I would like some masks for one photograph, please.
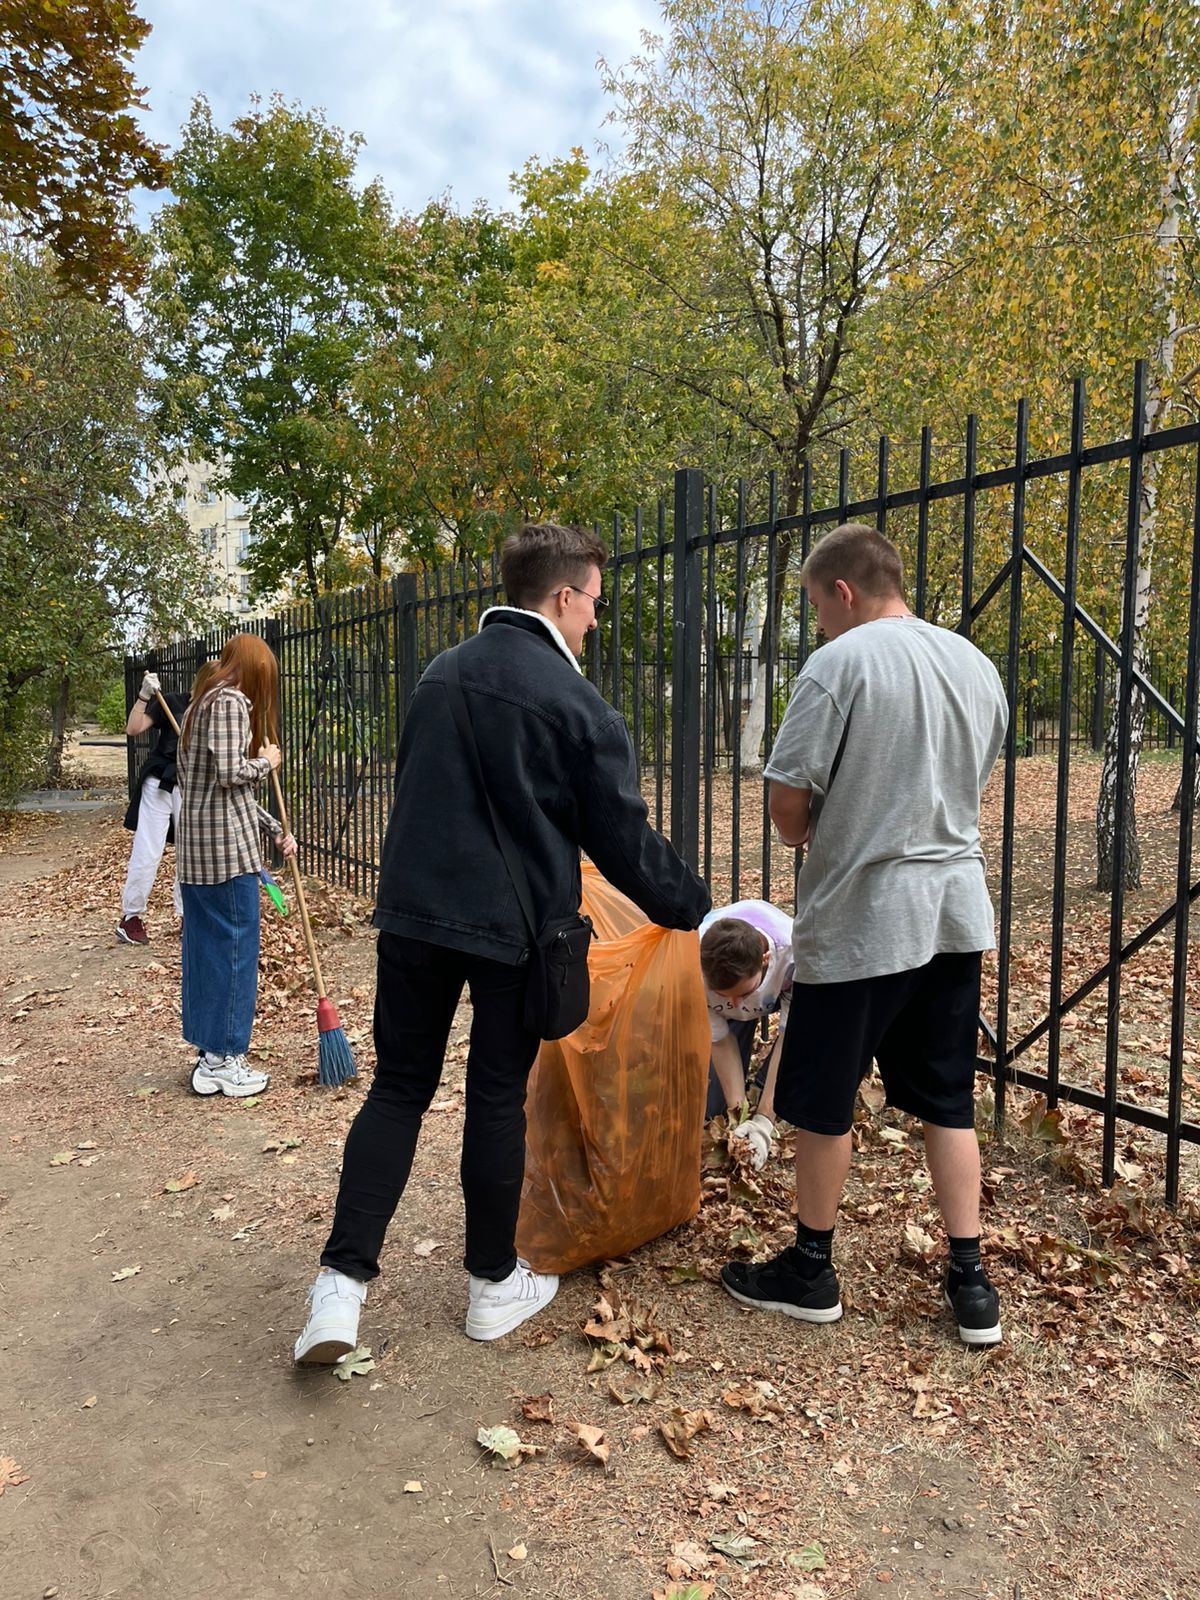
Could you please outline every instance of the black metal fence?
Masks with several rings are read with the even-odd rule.
[[[774,839],[760,771],[793,683],[816,642],[798,568],[821,528],[860,519],[884,529],[906,552],[914,611],[970,635],[998,664],[1011,708],[1007,747],[984,821],[998,915],[998,948],[981,1029],[991,1045],[979,1064],[992,1078],[998,1122],[1012,1081],[1103,1115],[1102,1179],[1113,1182],[1122,1124],[1165,1136],[1167,1200],[1178,1199],[1183,1146],[1200,1142],[1200,1078],[1184,1070],[1197,1020],[1188,915],[1200,883],[1192,880],[1200,649],[1200,423],[1143,435],[1145,369],[1136,369],[1130,437],[1085,448],[1083,384],[1074,389],[1070,447],[1062,454],[1029,460],[1027,406],[1020,404],[1006,465],[981,469],[977,423],[971,418],[955,475],[934,482],[930,431],[922,435],[915,485],[892,488],[889,441],[880,441],[867,495],[851,495],[851,455],[842,450],[827,481],[808,463],[785,515],[772,478],[751,521],[752,487],[738,484],[728,507],[697,470],[677,473],[672,503],[612,521],[607,624],[588,636],[584,669],[629,722],[652,819],[711,883],[716,904],[750,895],[791,903],[798,859]],[[494,555],[372,585],[253,624],[280,657],[286,796],[305,867],[365,895],[373,892],[405,705],[427,660],[474,631],[485,608],[503,600]],[[1140,748],[1176,751],[1180,803],[1167,847],[1157,818],[1156,882],[1134,897],[1122,885],[1130,796],[1117,786],[1115,887],[1102,898],[1090,886],[1095,844],[1073,785],[1093,794],[1098,763],[1080,755],[1099,748],[1113,716],[1119,764],[1127,768],[1138,734],[1138,699],[1146,710]],[[1143,663],[1132,630],[1146,486],[1153,479],[1159,550],[1175,550],[1176,655]],[[1150,1071],[1124,1048],[1123,1023],[1151,958],[1159,962],[1149,983],[1162,1037]],[[146,663],[171,687],[186,687],[201,658],[221,647],[219,633],[127,662],[130,697]],[[1051,799],[1033,812],[1017,779],[1023,756],[1054,753]],[[1107,608],[1125,618],[1118,639],[1106,629]]]

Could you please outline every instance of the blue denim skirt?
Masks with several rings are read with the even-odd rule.
[[[216,885],[183,884],[182,983],[182,1036],[197,1049],[221,1056],[243,1054],[249,1046],[256,1007],[260,930],[259,878],[254,874],[243,874]]]

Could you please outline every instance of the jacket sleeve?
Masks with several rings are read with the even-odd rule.
[[[220,694],[214,700],[210,716],[208,746],[213,757],[218,783],[225,788],[260,784],[270,774],[270,764],[265,758],[249,757],[244,753],[251,737],[250,720],[243,703],[230,695]]]
[[[638,790],[635,753],[623,719],[613,718],[603,723],[575,766],[571,781],[581,846],[610,883],[634,902],[655,923],[665,928],[695,929],[712,905],[708,887],[685,864],[668,841],[649,825],[647,807]]]
[[[261,805],[256,803],[255,808],[259,829],[275,840],[282,838],[284,831],[281,822]]]

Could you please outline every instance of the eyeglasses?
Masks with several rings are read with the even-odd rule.
[[[598,620],[610,603],[604,595],[592,595],[590,592],[572,585],[565,585],[564,587],[585,596],[592,601],[595,615]]]

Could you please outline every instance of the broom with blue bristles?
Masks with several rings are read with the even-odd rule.
[[[356,1075],[356,1067],[335,1006],[327,996],[306,902],[297,858],[294,854],[289,859],[308,951],[313,970],[318,996],[317,1020],[318,1028],[318,1079],[323,1085],[338,1086]],[[277,772],[272,769],[271,778],[280,820],[286,834],[290,829]],[[277,909],[286,916],[288,908],[278,888],[266,873],[258,874]],[[181,729],[160,690],[155,695],[177,737]]]
[[[318,1036],[318,1081],[324,1085],[337,1087],[356,1075],[354,1060],[335,1006],[327,996],[307,906],[297,857],[293,854],[288,859],[318,996],[317,1016]],[[277,770],[272,770],[271,779],[280,821],[285,833],[291,833]]]

